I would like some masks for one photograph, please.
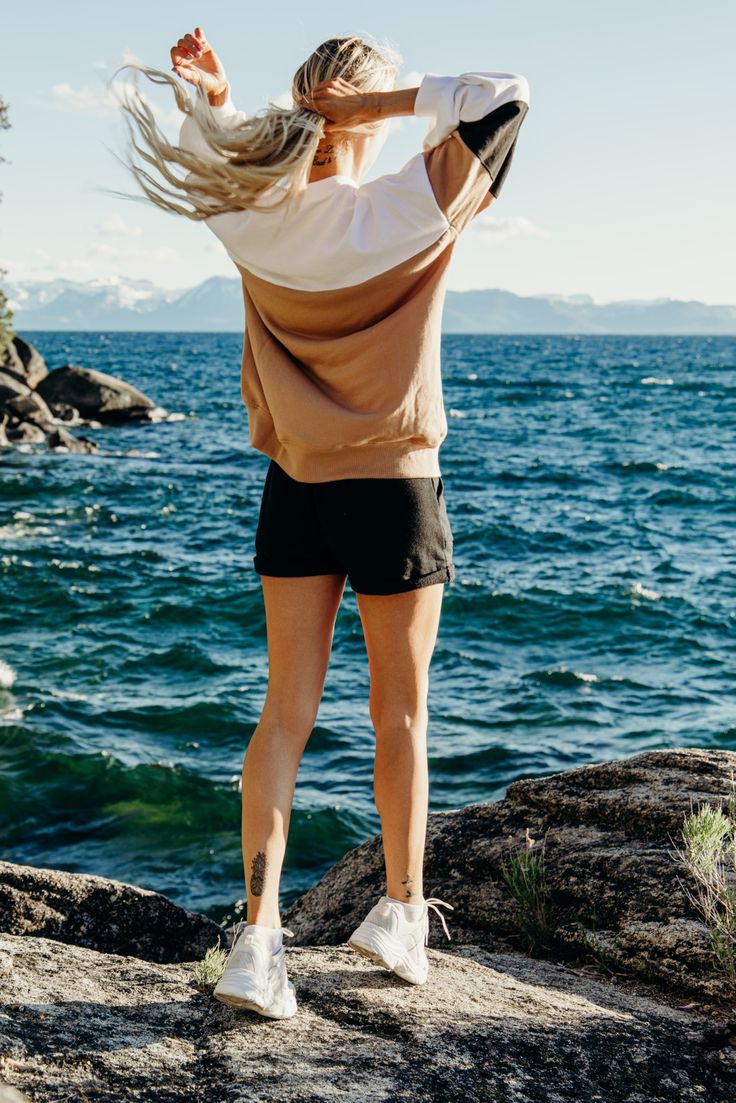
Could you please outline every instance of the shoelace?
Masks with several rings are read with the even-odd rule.
[[[241,919],[238,923],[235,929],[231,945],[225,961],[225,967],[228,963],[235,947],[242,929],[247,926],[247,922]],[[294,932],[286,928],[281,927],[281,934],[294,938]]]
[[[454,906],[437,898],[432,897],[425,899],[424,903],[433,909],[439,917],[441,921],[448,940],[452,940],[443,914],[439,909],[438,905],[454,910]],[[425,935],[425,945],[428,945],[428,923]]]

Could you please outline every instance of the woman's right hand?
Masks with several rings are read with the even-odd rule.
[[[193,34],[185,34],[170,51],[173,72],[194,85],[202,85],[207,94],[219,94],[227,88],[228,82],[224,67],[207,40],[201,28],[196,27]]]
[[[326,133],[353,128],[374,121],[376,117],[373,104],[374,98],[371,93],[363,93],[341,77],[319,82],[306,94],[297,99],[297,106],[313,111],[324,116],[327,121],[324,127]]]

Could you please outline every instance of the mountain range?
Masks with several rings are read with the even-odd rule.
[[[214,331],[243,332],[243,304],[241,283],[238,278],[212,277],[191,288],[182,290],[162,290],[148,280],[121,279],[81,282],[64,279],[10,283],[5,289],[14,313],[14,325],[18,332],[37,330],[148,331],[191,332]],[[736,335],[736,306],[671,299],[631,300],[597,303],[589,294],[521,296],[499,289],[447,291],[443,315],[442,332],[458,333],[691,335]]]

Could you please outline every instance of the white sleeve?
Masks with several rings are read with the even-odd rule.
[[[191,115],[187,115],[182,123],[179,135],[178,143],[181,148],[209,159],[215,160],[218,156],[205,140],[197,123]],[[247,117],[246,113],[238,110],[235,106],[229,92],[224,104],[210,107],[218,123],[226,127],[235,127],[241,124]]]
[[[429,73],[423,77],[416,96],[414,115],[430,118],[430,125],[423,141],[423,150],[427,151],[440,144],[463,122],[477,122],[505,104],[515,102],[529,105],[529,87],[527,79],[523,75],[507,72],[468,72],[453,76],[443,76]]]

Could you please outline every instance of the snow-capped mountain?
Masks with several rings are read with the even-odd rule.
[[[163,290],[146,280],[117,279],[84,283],[61,279],[45,282],[18,282],[6,286],[17,330],[127,330],[185,332],[208,331],[242,331],[244,316],[242,288],[238,278],[212,277],[192,288],[179,290]],[[736,335],[736,306],[666,299],[620,301],[598,304],[587,294],[522,296],[494,288],[461,292],[448,291],[443,318],[443,331],[465,333],[551,333],[689,334]]]

